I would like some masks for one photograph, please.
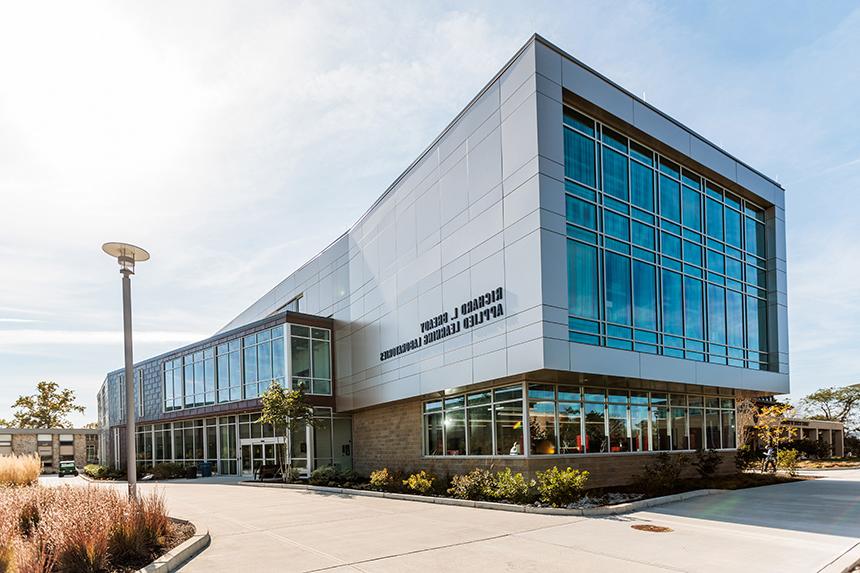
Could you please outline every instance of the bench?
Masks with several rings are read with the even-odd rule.
[[[271,479],[281,477],[282,475],[281,467],[278,465],[262,465],[255,469],[254,478],[259,481],[263,481],[265,479]]]

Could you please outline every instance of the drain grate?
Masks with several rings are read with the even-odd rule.
[[[652,525],[646,524],[639,524],[635,525],[632,525],[631,528],[640,531],[659,533],[671,532],[673,531],[670,527]]]

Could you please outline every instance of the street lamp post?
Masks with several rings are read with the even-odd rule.
[[[150,258],[149,253],[143,249],[130,244],[115,242],[109,242],[101,246],[104,252],[116,258],[120,266],[120,271],[122,275],[122,290],[123,312],[125,373],[126,403],[126,454],[129,499],[136,500],[136,458],[135,423],[133,363],[131,304],[131,290],[130,275],[134,274],[134,268],[135,262],[143,262]]]

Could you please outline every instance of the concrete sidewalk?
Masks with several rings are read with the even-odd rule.
[[[822,479],[725,493],[681,502],[628,515],[608,518],[567,517],[514,513],[376,498],[329,495],[281,489],[240,487],[227,481],[144,484],[141,488],[162,490],[172,514],[208,524],[213,545],[185,566],[182,571],[234,571],[251,568],[255,571],[471,571],[700,571],[817,572],[856,546],[860,537],[860,471],[845,471]],[[664,534],[631,530],[633,524],[652,524],[670,527],[673,531]]]

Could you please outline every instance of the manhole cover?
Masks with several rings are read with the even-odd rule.
[[[668,527],[652,525],[644,524],[638,524],[630,526],[634,529],[640,531],[659,533],[668,532],[674,531]]]

